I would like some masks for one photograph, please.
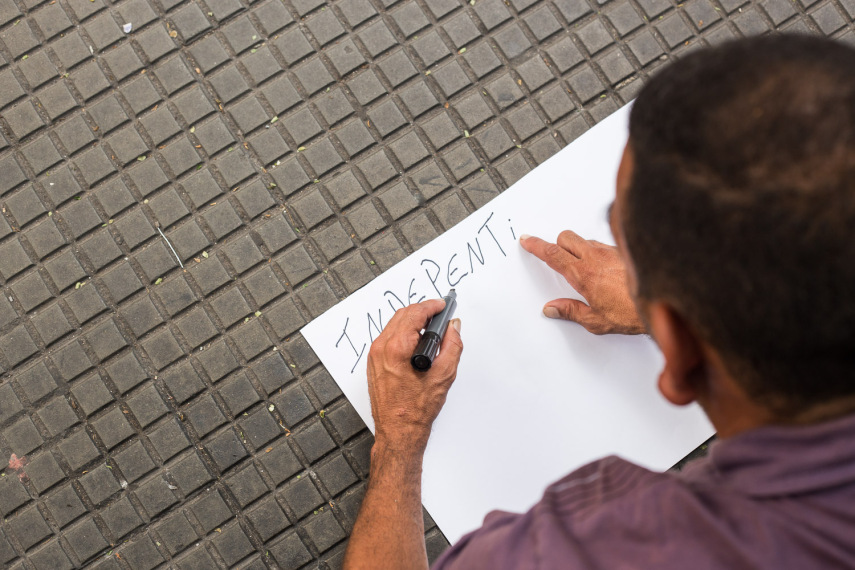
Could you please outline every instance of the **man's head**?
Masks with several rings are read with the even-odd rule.
[[[731,375],[754,401],[780,415],[799,412],[816,405],[855,395],[855,50],[831,41],[803,36],[771,36],[740,41],[693,53],[659,72],[643,90],[631,110],[629,151],[633,164],[619,210],[621,238],[632,261],[639,300],[667,302],[704,342],[716,350]]]

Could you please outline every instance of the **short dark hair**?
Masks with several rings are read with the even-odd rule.
[[[833,40],[797,35],[780,35],[739,40],[690,54],[662,70],[643,88],[630,113],[630,146],[635,162],[622,219],[626,243],[637,273],[638,295],[643,299],[661,299],[673,305],[702,338],[720,352],[732,374],[754,400],[783,415],[855,393],[855,50]]]

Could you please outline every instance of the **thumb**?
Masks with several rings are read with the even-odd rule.
[[[594,314],[590,306],[581,301],[577,300],[564,298],[565,299],[556,299],[547,303],[543,309],[543,313],[547,318],[561,319],[576,322],[587,328],[586,324],[590,322]]]

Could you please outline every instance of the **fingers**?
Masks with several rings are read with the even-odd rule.
[[[444,308],[445,304],[444,300],[440,299],[433,299],[407,306],[396,311],[383,331],[388,336],[393,335],[406,334],[414,331],[418,333],[424,328],[430,319]]]
[[[557,239],[557,244],[564,249],[573,255],[578,258],[582,258],[582,253],[588,244],[588,240],[586,240],[571,230],[565,230],[560,233]]]
[[[559,245],[547,242],[539,238],[525,235],[520,238],[521,245],[527,252],[531,253],[543,261],[551,268],[563,276],[574,286],[579,280],[578,275],[574,263],[579,259]]]
[[[463,342],[460,334],[461,319],[453,319],[449,324],[443,339],[439,354],[431,367],[449,373],[456,374],[456,369],[459,363],[463,349]]]
[[[551,301],[544,306],[543,312],[545,316],[549,318],[560,319],[576,322],[580,324],[587,329],[595,328],[597,318],[590,306],[578,300],[564,298]]]

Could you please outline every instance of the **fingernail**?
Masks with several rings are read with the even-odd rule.
[[[461,327],[461,320],[458,318],[451,320],[452,327],[453,326],[458,333],[460,333]]]
[[[543,308],[543,314],[549,318],[556,319],[560,317],[558,310],[554,307],[548,306]]]
[[[533,237],[527,234],[521,234],[519,239],[522,241],[526,240]]]

